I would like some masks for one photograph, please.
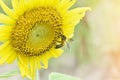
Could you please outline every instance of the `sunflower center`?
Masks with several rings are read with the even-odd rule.
[[[52,30],[52,29],[49,25],[45,24],[39,24],[35,26],[34,27],[29,35],[29,39],[27,45],[29,47],[31,47],[35,49],[42,49],[47,47],[48,45],[49,43],[50,45],[50,41],[54,40],[54,30]]]
[[[62,26],[62,20],[60,15],[57,11],[57,10],[51,7],[38,7],[40,8],[35,8],[31,10],[27,11],[22,15],[21,15],[17,21],[15,26],[12,32],[11,36],[10,40],[11,38],[11,44],[17,53],[22,54],[20,55],[33,56],[37,56],[42,55],[46,52],[53,48],[55,48],[56,45],[59,39],[60,41],[61,37],[62,33],[63,35]]]

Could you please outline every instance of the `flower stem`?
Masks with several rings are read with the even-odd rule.
[[[40,74],[38,69],[36,72],[36,80],[40,80]]]

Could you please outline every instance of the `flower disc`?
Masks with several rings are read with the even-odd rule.
[[[15,26],[12,32],[11,37],[11,44],[18,53],[19,54],[29,56],[37,56],[41,55],[47,51],[48,51],[52,48],[54,48],[57,42],[61,37],[62,33],[63,35],[62,26],[62,22],[60,14],[57,11],[57,10],[51,7],[38,7],[40,8],[35,8],[26,12],[22,15],[21,15],[17,21]]]

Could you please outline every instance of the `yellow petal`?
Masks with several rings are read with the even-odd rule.
[[[41,6],[41,2],[42,4],[43,0],[33,0],[35,1],[31,0],[28,0],[27,3],[27,5],[29,9],[33,9],[33,8]]]
[[[7,60],[6,62],[9,64],[13,63],[15,60],[17,56],[17,55],[13,50],[12,54],[13,53]]]
[[[40,57],[36,57],[36,64],[38,69],[41,69],[41,66],[40,61],[41,61]]]
[[[45,0],[44,5],[45,6],[53,6],[53,7],[59,3],[61,1],[59,0]]]
[[[61,11],[69,9],[71,6],[75,4],[76,0],[62,0],[60,4],[59,2],[58,9],[60,9]]]
[[[20,70],[22,77],[26,77],[27,73],[26,72],[27,69],[25,68],[21,62],[22,61],[18,61],[18,63]]]
[[[64,29],[63,30],[64,34],[68,39],[73,37],[73,33],[74,33],[75,26],[74,26],[70,24],[68,25],[64,25],[63,27]]]
[[[13,26],[5,25],[1,25],[0,28],[0,34],[4,33],[5,32],[10,32],[13,28]]]
[[[29,0],[27,1],[28,5],[27,3],[28,6],[33,8],[35,5],[35,3],[38,3],[36,2],[40,0],[33,0],[35,1],[31,0]]]
[[[91,9],[88,7],[84,7],[82,8],[76,8],[71,10],[66,13],[67,14],[62,16],[64,17],[63,20],[63,31],[65,34],[67,38],[71,38],[73,35],[74,29],[75,27],[85,15],[85,13],[88,9],[89,10]]]
[[[2,0],[0,0],[0,4],[5,13],[8,15],[12,18],[17,19],[17,17],[15,13],[9,8],[8,7]]]
[[[10,46],[7,46],[4,50],[4,52],[3,50],[1,54],[3,54],[0,60],[0,64],[4,64],[6,61],[7,63],[7,61],[10,57],[14,55],[13,51],[12,51]],[[15,59],[15,58],[14,57],[14,59]]]
[[[25,75],[25,70],[23,65],[22,65],[20,61],[18,61],[18,63],[20,70],[22,77],[25,77],[26,73]]]
[[[89,7],[85,7],[81,8],[76,8],[69,11],[67,13],[64,18],[64,21],[63,19],[64,24],[68,24],[75,25],[85,16],[85,12],[88,10],[90,10],[90,8]]]
[[[19,9],[22,9],[20,10],[23,14],[28,8],[26,4],[28,3],[24,0],[20,0],[19,3]]]
[[[51,6],[53,6],[53,7],[58,5],[60,1],[61,0],[54,0],[51,2]]]
[[[48,58],[47,60],[45,55],[44,57],[42,57],[41,61],[42,59],[42,65],[43,63],[42,68],[47,69],[48,67]]]
[[[14,10],[17,10],[19,5],[19,1],[17,0],[12,0],[12,5]]]
[[[29,58],[26,56],[18,55],[18,59],[25,68],[28,68],[28,63],[29,65],[28,61],[29,63]]]
[[[12,0],[12,4],[14,12],[16,15],[18,17],[24,13],[28,8],[27,5],[27,1],[25,0]]]
[[[43,6],[44,6],[45,2],[45,0],[40,0],[40,5]]]
[[[3,33],[5,34],[0,35],[0,41],[5,41],[9,39],[9,32],[7,35],[7,33]]]
[[[18,58],[18,64],[20,68],[20,71],[23,77],[27,77],[26,76],[30,78],[31,78],[30,75],[29,63],[28,60],[29,62],[28,57],[25,57],[21,55],[19,55]]]
[[[48,67],[48,60],[53,57],[57,58],[58,57],[63,53],[63,50],[59,49],[53,49],[51,50],[45,54],[40,57],[42,63],[41,64],[42,68],[47,69]]]
[[[0,13],[0,23],[11,25],[14,25],[15,24],[15,20],[14,20],[11,18],[5,15]]]
[[[8,40],[10,36],[11,32],[13,28],[12,26],[8,26],[2,25],[4,26],[0,26],[0,41]]]
[[[15,10],[15,14],[16,12],[17,16],[22,16],[20,15],[24,14],[25,11],[29,9],[28,8],[27,5],[26,0],[19,0],[19,2],[15,2],[18,4]]]
[[[55,49],[52,53],[55,58],[58,58],[60,56],[62,56],[60,55],[64,52],[63,51],[62,49]]]
[[[44,3],[44,6],[49,6],[51,2],[50,0],[46,0]]]
[[[30,59],[30,69],[32,80],[35,80],[36,72],[37,69],[36,66],[35,62],[36,64],[35,59],[36,58],[32,57]]]
[[[5,55],[4,52],[5,50],[6,52],[5,48],[6,49],[10,43],[9,41],[6,42],[0,45],[0,55],[1,57]]]

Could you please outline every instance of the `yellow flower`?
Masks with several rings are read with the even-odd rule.
[[[2,42],[2,45],[0,45],[0,64],[9,63],[7,64],[12,63],[17,59],[18,64],[20,68],[21,73],[23,77],[29,76],[30,77],[34,80],[36,74],[35,74],[37,69],[45,68],[46,70],[48,67],[48,60],[53,57],[58,58],[56,57],[60,56],[63,51],[60,49],[63,45],[65,41],[66,41],[73,36],[74,29],[76,24],[78,24],[80,20],[85,15],[85,11],[89,10],[91,8],[85,7],[81,8],[77,8],[70,10],[69,10],[72,5],[77,1],[75,0],[11,0],[13,9],[11,9],[1,0],[0,0],[0,4],[5,13],[6,14],[0,13],[0,42]]]

